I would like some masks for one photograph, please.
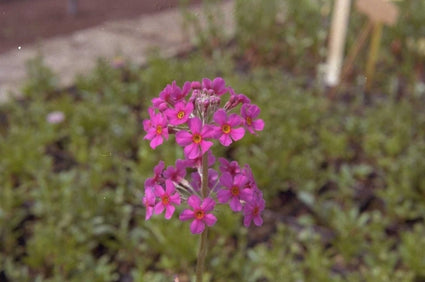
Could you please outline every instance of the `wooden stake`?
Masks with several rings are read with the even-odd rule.
[[[336,86],[339,82],[339,78],[342,61],[344,50],[345,40],[348,22],[350,8],[351,4],[351,0],[335,0],[335,3],[333,12],[331,29],[330,33],[329,50],[327,65],[327,71],[325,81],[330,87]]]

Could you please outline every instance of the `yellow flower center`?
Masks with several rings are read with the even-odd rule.
[[[162,126],[160,125],[159,124],[156,128],[156,132],[158,135],[162,133]]]
[[[226,124],[225,123],[222,127],[222,129],[223,133],[228,134],[231,130],[231,129],[230,125]]]
[[[195,215],[196,219],[201,220],[205,215],[204,211],[200,210],[197,210],[195,213]]]
[[[246,123],[249,125],[253,124],[252,123],[252,118],[251,117],[247,117],[246,119]]]
[[[202,140],[202,138],[200,134],[194,134],[192,140],[193,138],[193,142],[197,144],[201,142]]]
[[[179,111],[177,114],[177,118],[180,119],[184,118],[185,114],[184,111]]]
[[[233,186],[230,191],[231,191],[232,196],[238,196],[239,194],[239,187],[235,186]]]

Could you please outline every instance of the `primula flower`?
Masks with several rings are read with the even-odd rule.
[[[214,94],[220,96],[227,92],[228,89],[226,88],[224,79],[220,77],[216,77],[212,82],[211,80],[207,78],[203,78],[202,81],[202,88],[209,90],[213,90]]]
[[[230,201],[230,207],[233,211],[237,212],[242,210],[242,205],[240,201],[242,200],[247,201],[251,199],[252,193],[251,189],[243,188],[247,182],[247,178],[243,175],[239,174],[233,177],[228,173],[224,173],[220,178],[220,182],[225,188],[221,189],[217,194],[217,198],[220,203],[226,203]]]
[[[191,89],[191,84],[190,82],[186,82],[183,87],[183,89],[177,86],[175,81],[173,81],[173,82],[170,86],[169,84],[160,92],[159,97],[152,99],[152,103],[155,108],[162,112],[169,108],[169,106],[174,106],[176,102],[180,101],[180,100],[184,99]]]
[[[214,120],[219,126],[215,127],[214,130],[216,136],[222,145],[229,146],[233,142],[232,140],[236,141],[241,139],[244,136],[245,132],[244,128],[235,128],[242,123],[241,117],[236,114],[230,114],[228,117],[226,113],[223,109],[218,109],[214,115]]]
[[[229,90],[230,96],[229,101],[225,104],[224,109],[228,111],[229,110],[235,108],[237,105],[242,104],[250,103],[250,99],[243,94],[236,94],[234,90],[230,87],[229,86]]]
[[[191,103],[177,102],[174,108],[171,108],[165,111],[165,113],[167,116],[170,124],[173,125],[180,125],[187,122],[188,119],[193,110],[193,104]]]
[[[202,126],[202,123],[200,119],[196,117],[189,119],[188,124],[191,132],[184,131],[180,131],[176,133],[176,141],[180,146],[184,146],[184,152],[185,156],[189,159],[194,159],[202,155],[209,150],[213,143],[204,139],[213,137],[213,130],[207,125]]]
[[[244,226],[249,227],[251,223],[252,219],[253,220],[255,225],[257,226],[261,226],[263,224],[263,220],[261,216],[261,214],[265,207],[265,203],[264,199],[260,198],[255,199],[257,200],[247,202],[244,207],[243,214],[244,212]]]
[[[150,145],[152,149],[156,149],[155,148],[163,143],[163,138],[168,139],[168,123],[166,118],[160,113],[156,114],[152,113],[150,121],[148,121],[144,122],[144,127],[147,132],[147,133],[144,138],[144,139],[151,140]]]
[[[174,182],[180,182],[186,175],[186,173],[187,161],[178,159],[176,162],[175,167],[171,166],[167,167],[167,168],[164,172],[164,177],[173,181]]]
[[[227,172],[231,174],[233,176],[240,173],[241,171],[241,170],[238,163],[236,161],[232,161],[230,162],[224,158],[219,158],[220,166],[219,168],[222,173]]]
[[[176,193],[175,187],[171,180],[167,179],[165,183],[166,187],[166,190],[164,191],[163,187],[159,185],[155,186],[155,194],[160,200],[155,206],[154,208],[155,214],[159,214],[163,212],[165,209],[165,217],[166,219],[170,219],[173,214],[175,210],[175,208],[172,204],[179,205],[180,205],[181,201],[180,197],[178,193]]]
[[[258,106],[251,104],[243,104],[241,108],[241,116],[243,117],[245,126],[250,133],[253,134],[257,131],[262,131],[264,127],[264,123],[262,119],[256,119],[257,117],[260,113],[260,109]]]
[[[154,186],[162,184],[164,182],[164,178],[162,176],[163,171],[165,166],[164,161],[161,160],[154,168],[154,176],[151,178],[146,179],[145,184],[145,189],[149,188],[150,187],[154,187]]]
[[[142,201],[144,205],[146,208],[146,213],[145,220],[149,220],[153,213],[156,198],[154,193],[151,188],[147,188],[146,190],[145,188],[145,196],[144,196]]]
[[[191,232],[194,234],[199,234],[203,232],[205,228],[205,225],[210,226],[214,225],[218,219],[211,213],[207,213],[214,209],[215,204],[214,200],[208,197],[202,201],[197,195],[193,195],[188,198],[188,204],[193,210],[187,209],[180,214],[179,219],[183,221],[189,220],[193,219],[193,220],[190,226]]]

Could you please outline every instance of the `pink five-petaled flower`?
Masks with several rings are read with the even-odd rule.
[[[251,104],[243,104],[241,108],[241,116],[243,117],[245,126],[250,133],[253,134],[257,131],[262,131],[264,127],[264,121],[261,119],[256,119],[256,118],[260,113],[260,109],[257,105]]]
[[[156,197],[155,197],[154,193],[151,188],[147,188],[146,190],[145,188],[145,195],[142,200],[143,203],[146,208],[146,213],[145,220],[148,220],[152,216],[155,204]]]
[[[150,145],[152,149],[156,149],[155,148],[163,143],[163,138],[168,139],[168,124],[167,120],[163,115],[162,113],[157,113],[156,115],[153,111],[149,111],[150,115],[150,120],[145,120],[144,123],[144,128],[147,133],[144,138],[144,139],[151,140]]]
[[[251,223],[252,219],[253,220],[255,225],[257,226],[261,226],[263,224],[263,220],[261,216],[261,212],[264,210],[265,206],[265,202],[263,198],[256,198],[255,200],[251,201],[249,201],[245,204],[243,214],[244,212],[244,226],[249,227]]]
[[[226,88],[224,79],[220,77],[216,77],[212,82],[211,80],[207,78],[203,78],[202,81],[202,88],[213,91],[215,95],[221,96],[222,95],[228,91],[228,89]]]
[[[154,208],[155,214],[159,214],[163,212],[165,208],[165,217],[166,219],[170,219],[173,214],[175,210],[175,208],[172,204],[179,205],[180,205],[181,200],[179,195],[180,194],[176,193],[175,187],[171,180],[167,179],[165,183],[166,185],[166,190],[164,191],[163,187],[159,185],[155,186],[155,194],[160,200],[155,206]]]
[[[224,172],[220,178],[220,182],[225,188],[221,189],[217,194],[217,198],[220,203],[227,203],[230,199],[230,207],[233,211],[237,212],[242,210],[241,200],[246,201],[250,200],[252,197],[252,193],[251,189],[245,188],[244,187],[247,181],[246,177],[240,174],[233,177],[228,173]]]
[[[185,156],[189,159],[194,159],[202,155],[209,150],[213,143],[204,139],[213,137],[214,133],[210,126],[206,125],[202,126],[202,121],[197,117],[195,117],[188,120],[188,125],[190,129],[190,133],[186,131],[180,131],[176,133],[176,141],[180,146],[184,146],[184,152]]]
[[[154,176],[150,178],[146,179],[145,183],[144,184],[146,189],[150,187],[154,187],[155,185],[162,184],[164,181],[164,179],[162,175],[164,170],[165,164],[164,166],[164,161],[161,160],[154,168]]]
[[[232,142],[232,140],[236,141],[241,139],[244,136],[245,132],[244,128],[240,127],[241,128],[234,128],[242,124],[242,119],[236,114],[230,114],[228,117],[226,113],[223,109],[219,109],[214,115],[214,120],[219,126],[214,128],[215,135],[223,146],[229,146]]]
[[[173,181],[174,182],[180,182],[186,175],[186,170],[188,161],[187,160],[183,160],[179,159],[176,162],[175,167],[171,166],[167,167],[167,168],[164,172],[164,177]]]
[[[210,227],[216,223],[217,219],[212,213],[207,213],[214,209],[215,204],[214,200],[208,197],[202,201],[197,195],[193,195],[188,198],[188,205],[194,210],[187,209],[182,212],[179,217],[180,220],[184,221],[193,219],[190,227],[192,234],[199,234],[203,232],[205,228],[205,224]]]
[[[177,102],[174,108],[171,108],[165,111],[165,113],[167,116],[171,125],[180,125],[186,122],[187,122],[188,119],[193,110],[193,103],[188,102],[190,103],[185,104],[184,102]]]

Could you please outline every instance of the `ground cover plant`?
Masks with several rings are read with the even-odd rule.
[[[260,227],[243,228],[243,216],[228,209],[221,209],[216,225],[209,232],[210,248],[207,255],[205,281],[275,281],[281,279],[289,281],[425,281],[425,258],[422,251],[425,247],[425,161],[425,97],[423,72],[424,58],[419,49],[397,53],[397,42],[408,48],[409,37],[420,40],[421,32],[416,23],[420,2],[403,1],[399,4],[406,20],[384,35],[385,45],[395,48],[383,49],[375,85],[368,94],[363,91],[361,59],[333,99],[329,99],[307,60],[294,65],[287,61],[283,55],[277,64],[262,52],[246,51],[245,39],[237,38],[209,52],[199,48],[171,60],[153,56],[145,67],[135,66],[128,62],[117,64],[117,60],[100,59],[97,66],[89,75],[76,78],[75,85],[68,89],[58,89],[54,74],[44,66],[41,58],[34,59],[28,66],[30,77],[23,90],[23,96],[0,106],[0,281],[171,281],[176,277],[185,282],[194,277],[197,241],[186,224],[153,216],[149,222],[145,222],[146,210],[142,203],[145,180],[151,177],[153,168],[160,160],[169,165],[184,157],[182,149],[165,143],[153,151],[144,137],[143,120],[149,117],[148,110],[152,99],[174,80],[181,86],[186,81],[198,81],[205,77],[222,77],[237,91],[246,95],[261,108],[261,117],[267,125],[259,136],[248,136],[216,151],[228,159],[249,164],[267,203],[263,214],[264,224]],[[327,28],[326,15],[319,18],[323,25],[294,26],[296,40],[315,35]],[[320,62],[322,43],[318,44],[304,55],[313,62]],[[239,28],[255,38],[257,29],[247,28],[246,18],[238,22]],[[272,34],[264,38],[287,48],[284,38]],[[283,24],[279,16],[268,24]],[[313,5],[311,9],[320,15],[320,7]],[[284,12],[290,19],[293,10],[288,9]],[[261,2],[245,1],[246,5]]]

